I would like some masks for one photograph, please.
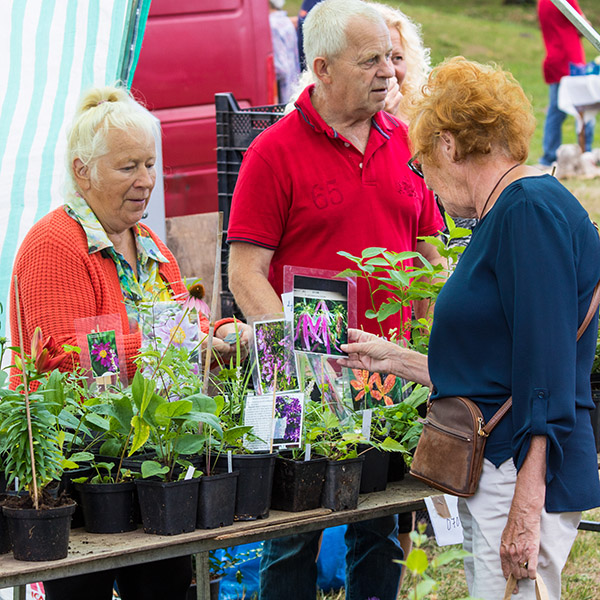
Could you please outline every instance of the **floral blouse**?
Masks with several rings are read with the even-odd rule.
[[[65,203],[65,211],[82,226],[87,238],[89,254],[105,250],[115,263],[129,319],[138,320],[137,304],[143,301],[167,301],[172,300],[170,292],[161,277],[159,271],[159,263],[168,262],[148,232],[137,223],[133,228],[137,250],[137,278],[132,268],[122,255],[117,252],[98,219],[86,202],[81,196],[74,196]]]

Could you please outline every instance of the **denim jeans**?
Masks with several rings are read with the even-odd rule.
[[[556,152],[562,141],[562,126],[567,114],[562,111],[558,108],[558,95],[559,83],[549,84],[549,103],[544,127],[543,142],[543,155],[539,163],[549,166],[556,160]],[[592,146],[594,130],[594,121],[585,122],[585,150],[590,151]]]
[[[346,600],[366,600],[371,597],[381,600],[395,600],[397,595],[401,566],[392,560],[402,560],[403,553],[397,539],[398,529],[396,516],[389,516],[348,524],[345,536],[347,549],[346,558]],[[317,592],[317,569],[316,562],[321,531],[316,531],[265,541],[260,569],[260,600],[315,600]]]

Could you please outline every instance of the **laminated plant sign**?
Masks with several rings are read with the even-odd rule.
[[[201,363],[200,348],[202,340],[196,311],[186,308],[184,304],[175,301],[154,302],[140,311],[140,318],[142,334],[141,351],[150,349],[161,355],[168,351],[175,353],[183,353],[193,372],[197,375],[201,375]],[[164,381],[167,375],[163,376],[163,385],[168,388],[170,383]],[[177,399],[169,396],[170,400]]]
[[[299,383],[296,356],[293,349],[292,330],[291,323],[279,318],[253,322],[253,346],[255,370],[254,375],[255,388],[259,394],[265,394],[275,391],[284,392],[288,391],[299,390]]]
[[[273,423],[273,446],[299,447],[301,443],[301,437],[304,407],[304,393],[299,393],[275,394],[275,407]]]
[[[345,355],[340,346],[348,341],[348,327],[356,324],[356,287],[350,285],[349,278],[336,278],[328,271],[294,268],[286,273],[287,266],[284,270],[285,286],[290,286],[293,293],[293,314],[292,318],[294,351],[336,357]]]
[[[88,373],[88,380],[104,387],[116,384],[119,379],[124,386],[128,384],[125,363],[124,341],[120,316],[116,315],[103,315],[75,320],[76,339],[80,349],[80,364]]]

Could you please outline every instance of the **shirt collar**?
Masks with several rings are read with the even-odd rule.
[[[113,244],[96,216],[83,197],[79,195],[72,195],[65,203],[65,212],[80,224],[86,235],[89,255],[106,249],[114,248]],[[149,258],[163,263],[168,262],[147,230],[138,223],[133,228],[137,246],[138,258],[143,265]]]
[[[323,132],[331,138],[337,138],[341,136],[334,128],[328,125],[314,107],[311,100],[311,96],[315,88],[315,84],[311,84],[304,89],[295,103],[295,107],[298,113],[304,121],[308,123],[316,132]],[[372,131],[377,131],[384,139],[389,139],[392,131],[399,126],[398,120],[391,115],[383,111],[378,111],[372,118]]]

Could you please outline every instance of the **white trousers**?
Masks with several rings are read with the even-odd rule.
[[[473,497],[459,500],[459,512],[464,532],[463,548],[473,555],[464,561],[466,579],[470,595],[481,600],[502,600],[506,584],[502,571],[499,553],[502,533],[506,525],[510,507],[513,497],[517,474],[512,459],[505,462],[497,469],[490,461],[484,459],[483,471],[477,492]],[[547,513],[544,509],[541,516],[541,536],[538,569],[548,589],[550,600],[561,600],[561,574],[576,536],[582,512]],[[511,596],[515,600],[535,600],[534,580],[524,579],[519,581],[519,594]]]

